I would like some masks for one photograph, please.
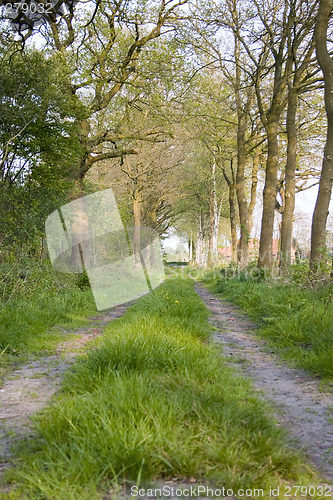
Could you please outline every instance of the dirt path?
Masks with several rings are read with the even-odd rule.
[[[58,346],[55,355],[38,359],[27,364],[12,372],[0,389],[0,479],[5,469],[11,466],[11,448],[18,440],[27,439],[33,436],[32,426],[29,417],[47,405],[54,394],[60,386],[64,373],[74,361],[77,355],[82,354],[85,345],[103,333],[103,327],[112,320],[122,316],[130,304],[115,307],[91,318],[90,324],[73,332],[67,332],[69,339]]]
[[[255,326],[242,314],[238,308],[227,301],[216,297],[203,286],[196,284],[196,290],[212,314],[211,321],[217,329],[214,338],[215,343],[223,344],[223,353],[229,357],[231,363],[237,366],[247,378],[251,378],[256,388],[262,393],[262,397],[271,402],[276,411],[276,415],[281,425],[288,429],[294,445],[302,449],[309,459],[330,483],[333,479],[333,394],[324,394],[318,390],[318,382],[302,371],[287,367],[277,356],[273,355],[267,345],[254,334]],[[12,373],[0,389],[0,479],[4,470],[11,465],[11,447],[17,440],[33,438],[33,433],[30,416],[47,405],[50,399],[60,386],[64,373],[71,365],[77,355],[82,353],[86,343],[101,335],[106,324],[124,313],[129,304],[118,306],[92,318],[89,325],[73,332],[68,332],[68,340],[59,345],[55,355],[30,362]]]
[[[321,393],[318,389],[318,382],[312,378],[304,371],[287,367],[268,347],[265,342],[257,338],[254,333],[255,326],[242,314],[238,308],[227,301],[216,297],[203,286],[196,284],[196,291],[206,304],[212,315],[211,322],[218,330],[214,336],[214,341],[223,345],[223,351],[225,355],[230,357],[230,362],[238,366],[244,375],[252,380],[255,386],[262,394],[264,398],[272,403],[278,420],[288,431],[292,439],[292,443],[304,452],[310,463],[314,464],[327,480],[333,481],[333,395]]]

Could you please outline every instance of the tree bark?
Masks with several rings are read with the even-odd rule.
[[[253,214],[256,203],[257,190],[258,178],[258,173],[260,161],[260,156],[261,150],[257,149],[254,156],[253,160],[252,171],[251,190],[249,208],[248,207],[249,215],[249,234],[250,236],[253,226]]]
[[[237,235],[236,212],[235,186],[236,185],[232,184],[230,186],[229,184],[229,200],[230,220],[231,238],[232,256],[232,260],[237,263]]]
[[[220,167],[222,170],[225,179],[228,186],[228,194],[230,222],[231,238],[232,256],[232,260],[237,263],[237,239],[236,204],[236,184],[235,175],[233,167],[233,161],[234,160],[230,159],[230,178],[227,173],[224,164],[224,160]]]
[[[254,90],[248,79],[249,73],[243,69],[244,65],[244,58],[241,52],[241,44],[244,44],[241,17],[240,13],[243,9],[242,1],[236,0],[227,0],[226,5],[230,13],[230,25],[234,34],[234,54],[235,74],[231,75],[221,63],[221,68],[225,76],[229,80],[234,91],[237,116],[237,156],[236,189],[240,228],[240,238],[238,244],[237,255],[237,259],[241,267],[247,266],[248,262],[249,250],[248,246],[250,234],[249,222],[249,208],[246,194],[245,171],[248,157],[247,144],[247,133],[249,129],[250,116],[249,112],[253,104]],[[220,56],[222,62],[224,57]],[[247,51],[246,43],[245,50]]]
[[[263,201],[263,209],[261,230],[260,239],[259,257],[258,268],[273,268],[273,247],[272,249],[273,236],[276,194],[277,175],[278,169],[278,129],[279,115],[276,113],[272,114],[268,117],[267,130],[267,137],[268,147],[265,182]]]
[[[140,262],[141,240],[140,236],[141,216],[141,205],[142,201],[141,194],[139,190],[135,189],[132,196],[133,209],[134,229],[133,246],[133,250],[135,261],[138,265]]]
[[[210,209],[209,232],[209,245],[208,264],[213,265],[216,263],[217,259],[218,230],[218,225],[219,219],[217,199],[216,186],[216,165],[214,160],[211,169],[211,179],[210,204]]]
[[[313,215],[311,234],[310,272],[313,274],[319,270],[320,264],[324,256],[324,250],[326,246],[326,226],[332,190],[333,176],[333,62],[327,48],[327,33],[329,20],[333,10],[333,5],[331,0],[321,0],[318,11],[315,29],[315,38],[316,54],[318,62],[323,72],[324,77],[325,107],[327,118],[327,133],[322,166],[318,195]]]
[[[192,231],[191,231],[189,240],[188,241],[189,257],[189,263],[191,264],[193,261],[193,242]]]
[[[236,184],[237,196],[239,212],[240,226],[241,231],[238,249],[238,260],[241,267],[244,267],[248,265],[248,252],[249,230],[249,214],[247,201],[245,191],[245,170],[247,157],[245,145],[246,122],[246,118],[242,112],[240,112],[238,118],[237,143],[238,153]]]
[[[198,233],[197,238],[197,242],[195,250],[195,261],[196,263],[200,268],[204,266],[204,241],[203,228],[202,217],[202,213],[200,210],[199,218]]]
[[[236,74],[235,90],[237,113],[237,162],[236,185],[237,196],[239,212],[240,227],[241,233],[238,248],[238,260],[241,267],[244,267],[248,265],[248,252],[249,230],[249,218],[248,205],[245,192],[245,171],[247,156],[245,141],[247,122],[247,112],[251,98],[249,94],[247,97],[247,101],[244,107],[242,106],[240,90],[241,82],[239,48],[240,43],[237,35],[235,35],[235,52]]]
[[[89,254],[88,250],[89,246],[89,221],[84,198],[75,199],[75,204],[71,210],[72,223],[71,226],[72,248],[71,252],[70,265],[74,273],[75,272],[82,272],[82,268],[89,266],[89,262],[84,261],[84,256],[87,258]]]
[[[285,204],[282,216],[281,236],[280,268],[283,273],[285,273],[291,264],[292,237],[293,223],[293,217],[295,205],[295,175],[297,160],[297,137],[296,116],[298,101],[298,92],[296,86],[290,81],[288,93],[287,126],[287,138],[288,142],[287,147],[287,158],[285,174]]]

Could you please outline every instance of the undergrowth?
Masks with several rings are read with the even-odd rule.
[[[11,281],[4,279],[7,275],[4,265],[0,266],[0,270],[4,281],[0,287],[3,297],[0,303],[0,353],[2,353],[0,364],[3,368],[24,357],[28,354],[37,354],[52,349],[59,341],[59,326],[69,326],[73,328],[81,324],[89,314],[93,314],[97,310],[90,289],[81,290],[77,285],[78,277],[55,272],[48,261],[38,263],[30,261],[28,268],[16,270],[15,278],[11,276]],[[6,286],[10,287],[11,292],[6,295]],[[16,280],[23,282],[15,287]],[[0,366],[0,376],[2,375]]]

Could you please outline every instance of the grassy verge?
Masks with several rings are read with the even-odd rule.
[[[259,327],[258,331],[280,355],[292,365],[307,370],[313,375],[320,377],[326,382],[333,383],[333,305],[330,299],[332,291],[330,287],[312,290],[294,282],[287,285],[278,281],[271,280],[263,281],[247,278],[242,274],[237,278],[228,279],[224,276],[209,278],[206,281],[211,290],[240,305],[249,316],[258,323]],[[296,266],[294,270],[297,276],[298,270]]]
[[[24,492],[23,498],[53,498],[61,500],[88,500],[101,498],[117,484],[127,482],[138,483],[164,478],[195,478],[199,483],[205,478],[219,485],[231,488],[260,488],[289,483],[305,484],[309,479],[296,454],[286,450],[283,433],[276,427],[268,410],[255,396],[248,381],[236,376],[217,350],[206,341],[212,329],[207,321],[207,309],[194,291],[191,280],[169,279],[153,293],[139,300],[125,315],[108,326],[104,341],[74,365],[74,370],[67,376],[59,399],[39,416],[37,424],[39,436],[22,455],[17,468],[10,472],[11,479],[17,486],[17,493]]]
[[[59,327],[69,326],[75,328],[84,322],[87,315],[96,313],[96,308],[91,291],[87,289],[81,290],[76,285],[76,277],[62,275],[53,271],[50,264],[46,262],[42,265],[34,265],[28,279],[12,297],[8,300],[0,302],[0,378],[15,363],[24,361],[27,355],[44,353],[52,350],[62,337],[59,332]]]

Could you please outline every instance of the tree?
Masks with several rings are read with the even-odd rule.
[[[229,96],[230,106],[235,113],[231,112],[229,117],[222,116],[226,123],[228,118],[232,120],[232,124],[236,129],[237,160],[228,174],[224,166],[225,178],[228,186],[230,197],[231,228],[233,252],[234,258],[236,254],[241,266],[248,265],[248,242],[251,230],[250,225],[251,216],[250,211],[254,209],[255,195],[248,203],[248,167],[253,149],[253,142],[257,141],[258,129],[258,120],[253,111],[254,91],[250,76],[246,69],[246,53],[239,42],[242,28],[248,19],[248,9],[239,4],[238,0],[227,0],[218,4],[202,2],[197,11],[192,12],[191,27],[187,36],[187,40],[194,48],[196,54],[205,65],[212,68],[220,77],[223,87],[227,89]],[[240,239],[237,247],[237,230],[235,201],[238,206],[240,228]],[[221,43],[221,27],[223,27],[228,43]],[[256,176],[256,163],[252,177]],[[231,30],[232,36],[228,36]],[[233,172],[235,177],[233,181]]]
[[[252,196],[249,204],[248,204],[246,192],[246,167],[248,160],[248,137],[250,118],[250,111],[253,105],[253,97],[254,99],[253,86],[250,84],[248,75],[244,72],[241,51],[241,27],[244,21],[239,14],[237,0],[229,0],[227,3],[231,18],[228,22],[232,29],[234,37],[234,77],[227,73],[234,89],[237,118],[237,158],[236,187],[240,225],[240,237],[238,245],[237,257],[241,267],[244,267],[248,265],[249,252],[248,243],[250,236],[251,229],[250,225],[252,213],[250,215],[250,209],[253,212],[255,197]],[[256,177],[257,163],[254,163],[254,169],[252,172],[252,178]],[[233,240],[235,239],[235,230],[232,230]],[[252,126],[252,137],[255,132]],[[252,186],[256,186],[256,182],[252,182]]]
[[[327,132],[318,195],[312,220],[311,235],[311,250],[310,263],[311,273],[315,273],[319,270],[321,261],[324,255],[324,250],[326,246],[326,226],[332,190],[333,176],[333,62],[327,47],[328,31],[329,21],[331,17],[333,9],[333,5],[331,0],[320,0],[315,27],[315,35],[316,55],[324,77],[325,107],[327,118]]]
[[[255,1],[258,14],[264,28],[262,35],[263,43],[261,53],[257,59],[247,46],[248,53],[255,64],[255,87],[260,116],[267,135],[267,156],[265,182],[263,201],[263,211],[261,229],[258,267],[264,267],[271,268],[273,264],[273,247],[272,249],[274,219],[276,200],[276,192],[279,152],[278,135],[280,118],[285,105],[285,90],[288,78],[290,77],[292,60],[285,55],[288,36],[292,26],[291,14],[287,3],[275,5],[271,4],[267,5]],[[262,82],[263,76],[267,70],[267,64],[273,64],[273,80],[271,93],[268,99],[269,104],[265,105],[262,89]]]
[[[232,253],[232,258],[235,263],[237,260],[237,244],[238,240],[237,235],[237,215],[236,184],[236,177],[233,165],[233,159],[229,158],[230,164],[229,163],[230,171],[228,175],[227,170],[225,164],[225,160],[222,160],[221,168],[228,187],[228,196],[229,208],[230,226],[231,241]]]
[[[52,57],[46,60],[42,54],[34,49],[23,54],[6,51],[1,47],[0,97],[0,231],[3,251],[7,248],[23,247],[27,242],[32,243],[37,234],[41,234],[44,218],[60,200],[64,200],[69,186],[66,180],[70,174],[72,164],[78,161],[81,151],[77,138],[78,130],[75,123],[83,114],[85,108],[73,97],[69,97],[62,84],[61,70]]]
[[[195,251],[191,252],[199,266],[214,265],[218,258],[218,238],[220,215],[225,199],[225,182],[221,166],[221,151],[226,152],[233,148],[233,135],[230,131],[234,124],[232,117],[233,113],[230,109],[230,101],[228,89],[220,73],[206,68],[200,73],[195,71],[183,100],[181,119],[175,133],[184,145],[184,158],[179,179],[180,187],[187,180],[182,189],[184,195],[176,209],[182,220],[177,226],[187,233],[190,249],[195,246]],[[229,165],[225,170],[229,173]]]
[[[218,205],[217,194],[216,163],[214,159],[211,164],[211,186],[210,190],[209,219],[209,233],[208,256],[208,265],[212,266],[217,263],[218,253],[218,235],[220,215],[220,210]]]
[[[53,13],[44,15],[46,24],[40,31],[47,37],[49,49],[52,53],[56,52],[59,62],[63,66],[68,95],[77,95],[85,103],[86,115],[80,122],[80,142],[82,150],[81,158],[71,176],[81,183],[90,168],[97,162],[110,158],[119,158],[129,154],[136,154],[136,150],[131,145],[131,140],[136,138],[128,130],[124,133],[122,121],[126,113],[126,93],[130,88],[140,87],[140,59],[145,47],[172,28],[171,24],[179,7],[188,1],[183,0],[152,2],[146,1],[135,3],[123,1],[106,0],[96,3],[89,3],[93,10],[93,16],[85,4],[83,12],[81,5],[62,11],[57,17]],[[113,120],[104,120],[105,114],[113,116]],[[150,138],[156,131],[150,131]],[[143,78],[147,81],[147,73]]]
[[[314,12],[314,5],[309,6],[301,1],[301,7],[303,7],[303,12],[308,6],[308,10],[305,15],[308,22],[304,23],[304,19],[297,18],[296,14],[297,2],[293,1],[291,4],[291,11],[293,15],[293,29],[289,35],[288,40],[288,46],[289,56],[293,62],[293,73],[288,81],[287,114],[286,120],[287,140],[287,157],[284,178],[284,199],[285,201],[282,214],[281,235],[280,268],[285,273],[288,269],[291,263],[292,234],[293,226],[293,217],[295,205],[296,180],[297,156],[298,149],[297,118],[298,101],[299,95],[309,91],[313,91],[315,87],[317,69],[314,67],[312,57],[314,50],[313,27],[315,18],[313,14]]]

